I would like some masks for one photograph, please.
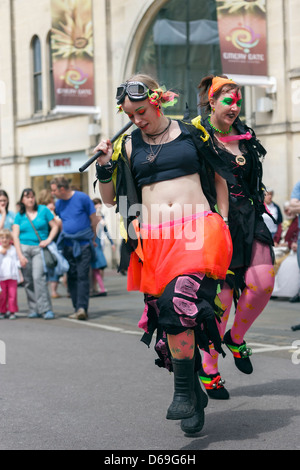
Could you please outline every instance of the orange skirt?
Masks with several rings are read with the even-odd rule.
[[[141,232],[143,255],[144,259],[142,263],[136,253],[132,253],[128,270],[127,283],[128,290],[136,290],[156,296],[160,296],[169,282],[179,275],[200,272],[216,279],[225,279],[227,271],[231,261],[232,251],[232,242],[228,227],[219,214],[208,211],[159,225],[142,225]]]

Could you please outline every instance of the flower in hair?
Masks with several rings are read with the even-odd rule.
[[[118,113],[119,113],[123,112],[123,108],[121,104],[119,105],[117,105]]]
[[[163,88],[159,88],[152,91],[149,91],[148,94],[149,102],[154,105],[157,109],[158,116],[161,114],[160,109],[160,102],[163,107],[167,107],[175,105],[177,103],[177,99],[179,95],[171,91],[166,91],[164,86]]]
[[[149,102],[156,107],[158,116],[160,116],[160,102],[163,92],[161,89],[158,89],[154,90],[149,90],[148,93]]]
[[[177,99],[179,95],[171,91],[167,91],[165,92],[164,92],[161,99],[162,103],[162,106],[165,107],[173,106],[177,103]]]

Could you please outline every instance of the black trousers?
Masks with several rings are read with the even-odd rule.
[[[63,254],[68,261],[70,266],[69,270],[67,274],[68,287],[74,309],[76,312],[79,308],[83,308],[87,313],[89,302],[89,288],[90,290],[89,272],[91,263],[92,253],[90,245],[85,245],[81,247],[81,252],[80,256],[75,258],[73,254],[73,248],[68,246],[64,246]]]

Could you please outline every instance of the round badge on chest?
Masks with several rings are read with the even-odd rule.
[[[242,155],[237,155],[235,159],[236,163],[241,166],[245,165],[246,161],[245,157]]]

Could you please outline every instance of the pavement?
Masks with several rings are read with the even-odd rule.
[[[53,300],[54,320],[28,319],[24,288],[18,288],[20,314],[18,320],[2,320],[0,326],[0,450],[102,450],[100,464],[106,458],[112,460],[114,455],[126,455],[141,451],[146,456],[156,452],[195,455],[204,450],[299,450],[300,406],[299,398],[300,378],[300,331],[292,331],[290,326],[300,322],[300,305],[281,300],[271,300],[263,313],[247,333],[247,344],[252,347],[254,372],[249,376],[242,374],[235,367],[230,353],[218,363],[231,398],[226,401],[209,400],[203,431],[190,437],[181,432],[179,422],[166,420],[165,415],[173,394],[173,376],[154,365],[155,355],[152,344],[149,349],[140,341],[141,333],[137,326],[143,307],[143,295],[137,292],[126,292],[126,277],[106,269],[105,284],[109,294],[105,297],[90,297],[89,321],[70,320],[67,316],[74,311],[62,285],[58,289],[62,297]],[[5,362],[3,356],[1,346],[5,346]],[[139,462],[141,466],[147,463],[145,458]]]
[[[88,322],[80,322],[86,324],[95,325],[99,328],[115,330],[129,330],[133,333],[141,334],[141,331],[137,325],[144,307],[143,298],[143,294],[139,292],[127,292],[127,277],[118,273],[112,269],[106,269],[104,281],[107,292],[107,296],[91,296],[89,306],[89,317]],[[255,322],[247,334],[247,341],[263,343],[270,346],[273,338],[277,346],[287,346],[300,337],[300,332],[292,332],[291,325],[300,324],[300,303],[291,303],[286,299],[271,299],[263,313]],[[58,292],[61,297],[56,299],[52,299],[53,306],[53,310],[57,319],[67,319],[70,314],[74,312],[71,301],[67,294],[65,287],[60,283],[58,288]],[[24,289],[20,287],[18,290],[18,296],[20,313],[19,318],[26,317],[28,313],[27,303]],[[228,324],[230,327],[234,317],[232,309],[231,318]]]

